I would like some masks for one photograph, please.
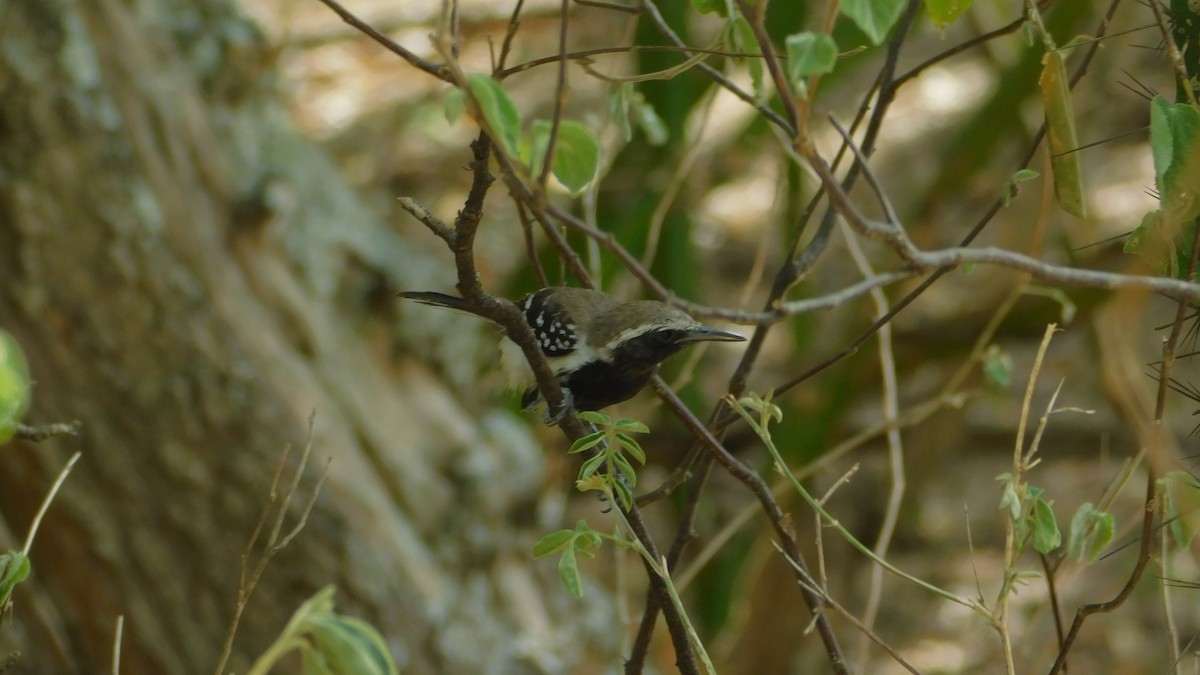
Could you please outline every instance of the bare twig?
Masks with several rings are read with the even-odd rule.
[[[13,437],[19,440],[38,442],[54,437],[65,436],[78,436],[83,423],[77,419],[70,422],[33,426],[28,426],[21,424],[17,424]]]
[[[342,20],[371,38],[390,51],[396,54],[413,66],[426,73],[446,82],[453,82],[451,75],[444,65],[439,65],[421,58],[414,53],[382,34],[334,0],[319,0],[339,15]]]
[[[119,675],[120,669],[122,636],[123,632],[124,615],[118,615],[115,624],[111,668],[111,675]]]
[[[34,539],[42,521],[54,498],[74,466],[81,456],[81,452],[77,451],[70,457],[41,503],[28,531],[22,550],[23,555],[28,556],[30,552]]]
[[[273,557],[284,549],[303,528],[314,505],[329,468],[328,460],[317,481],[299,519],[286,534],[282,530],[290,504],[297,491],[312,449],[315,412],[309,418],[307,439],[291,480],[281,495],[279,491],[281,480],[291,449],[290,444],[283,449],[268,494],[268,498],[239,561],[239,580],[234,605],[234,610],[218,662],[214,670],[214,675],[222,675],[232,652],[233,644],[242,616],[262,574]],[[260,544],[259,539],[273,515],[273,522],[265,541]],[[251,560],[256,550],[260,551],[252,566]]]

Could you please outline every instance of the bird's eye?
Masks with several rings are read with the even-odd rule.
[[[654,332],[653,339],[655,343],[662,346],[670,346],[675,344],[678,338],[677,331],[668,330]]]

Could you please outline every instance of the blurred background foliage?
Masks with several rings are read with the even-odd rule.
[[[561,192],[554,199],[618,240],[680,297],[714,306],[759,310],[816,186],[763,118],[694,68],[635,86],[667,132],[660,140],[639,126],[626,144],[609,113],[611,86],[571,63],[566,115],[590,125],[602,139],[604,170],[597,186],[577,200]],[[993,341],[1013,362],[1010,387],[989,385],[976,367],[955,400],[904,432],[907,487],[890,559],[909,572],[972,596],[977,578],[995,581],[1004,540],[996,477],[1008,465],[1033,352],[1047,322],[1061,323],[1036,389],[1038,406],[1061,380],[1060,404],[1095,412],[1055,416],[1042,442],[1044,460],[1033,479],[1051,495],[1062,524],[1082,501],[1094,501],[1138,443],[1105,381],[1105,342],[1115,339],[1096,319],[1111,295],[1093,289],[1065,289],[1065,295],[1025,293],[1004,318]],[[395,197],[412,197],[448,221],[464,200],[472,125],[442,118],[447,85],[417,71],[343,24],[317,1],[243,0],[273,45],[294,121],[322,144],[383,218],[411,243],[428,250],[427,289],[451,290],[454,271],[442,244],[395,206]],[[931,66],[900,88],[882,127],[872,165],[916,244],[930,249],[956,244],[1001,194],[1044,119],[1038,81],[1043,53],[1013,29]],[[1073,93],[1089,219],[1073,218],[1054,205],[1044,149],[1029,164],[1043,177],[1026,183],[976,241],[1082,267],[1152,275],[1146,263],[1122,251],[1124,238],[1157,203],[1148,137],[1148,91],[1174,97],[1173,72],[1146,4],[1121,2],[1097,55]],[[822,654],[794,654],[795,637],[807,622],[793,583],[777,560],[762,522],[752,518],[717,549],[688,590],[698,622],[725,672],[804,672],[821,664]],[[1018,279],[1010,270],[974,268],[950,272],[891,322],[902,412],[937,397]],[[802,468],[881,420],[879,355],[874,342],[777,400],[785,412],[775,438],[785,455]],[[378,295],[363,307],[398,321],[401,352],[425,361],[460,391],[468,410],[516,406],[493,370],[495,333],[479,322],[398,306],[380,288],[348,277],[345,292]],[[879,632],[925,672],[1002,672],[998,643],[981,621],[890,578],[877,623]],[[1155,588],[1147,581],[1127,610],[1089,623],[1076,650],[1079,672],[1160,673],[1170,669]],[[827,312],[797,316],[772,331],[749,388],[765,392],[840,350],[872,321],[872,305],[863,297]],[[840,140],[824,117],[853,120],[886,54],[843,18],[832,30],[843,52],[834,73],[823,78],[815,98],[813,130],[822,153],[831,158]],[[878,530],[894,479],[879,436],[811,476],[818,495],[854,466],[858,473],[832,497],[831,509],[866,542]],[[536,287],[515,208],[500,184],[490,194],[476,252],[485,288],[512,298]],[[938,30],[921,14],[899,58],[899,73],[1022,17],[1022,2],[978,0],[958,22]],[[358,0],[349,9],[412,50],[436,61],[430,42],[443,10],[437,1]],[[666,43],[646,17],[572,4],[570,51]],[[685,400],[702,415],[722,392],[737,354],[720,347],[675,359],[663,369],[668,381],[685,384]],[[1033,580],[1015,598],[1019,672],[1041,669],[1055,649],[1043,582]],[[463,64],[486,73],[505,33],[511,3],[459,2]],[[645,393],[619,410],[651,425],[649,487],[675,467],[691,440]],[[1125,579],[1136,545],[1090,567],[1067,568],[1061,590],[1066,621],[1078,604],[1108,598]],[[553,55],[557,51],[559,3],[527,1],[509,66]],[[552,60],[506,78],[503,85],[526,118],[553,114],[556,68]],[[793,300],[830,292],[859,279],[844,242],[837,236],[817,267],[787,295]],[[1050,2],[1043,17],[1058,45],[1095,33],[1108,3]],[[751,500],[727,476],[716,476],[698,522],[698,551]],[[825,536],[831,590],[854,609],[873,571],[870,565]],[[1124,317],[1125,336],[1144,364],[1153,363],[1171,305],[1153,298],[1144,314]],[[596,53],[588,68],[613,76],[667,71],[683,60],[671,51]],[[713,45],[724,22],[680,2],[658,5],[666,21],[690,45]],[[575,234],[569,238],[608,291],[635,298],[642,289],[613,258]],[[766,24],[775,39],[825,20],[819,3],[772,2]],[[1114,503],[1121,545],[1134,538],[1142,505],[1136,478]],[[1180,396],[1167,419],[1186,456],[1194,455],[1189,403]],[[1200,604],[1184,589],[1174,612],[1185,642],[1200,630]],[[768,475],[770,466],[747,430],[734,430],[727,445]],[[752,87],[749,58],[709,62],[743,87]],[[540,236],[538,251],[553,283],[571,283]],[[877,270],[896,264],[887,249],[863,242]],[[1195,563],[1185,550],[1171,559],[1178,576],[1194,579]],[[564,459],[548,491],[569,491],[570,462]],[[877,212],[871,192],[860,186],[853,194],[864,211]],[[872,655],[864,672],[894,672],[884,656]],[[549,430],[544,445],[552,453],[562,440]],[[591,514],[596,504],[580,498],[573,508]],[[670,513],[654,514],[660,528],[673,523]],[[1194,377],[1194,364],[1186,361],[1180,378]],[[811,529],[811,518],[797,514],[797,527]],[[893,300],[916,283],[887,290]]]

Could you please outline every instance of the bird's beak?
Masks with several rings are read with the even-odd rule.
[[[731,332],[706,326],[698,326],[689,330],[688,334],[678,340],[679,343],[687,343],[703,341],[739,342],[747,340],[744,336]]]

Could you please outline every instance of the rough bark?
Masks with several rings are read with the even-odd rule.
[[[0,447],[0,547],[17,549],[39,501],[68,455],[82,449],[84,457],[55,503],[32,551],[33,576],[16,590],[14,613],[0,625],[0,655],[20,649],[19,673],[96,672],[108,666],[115,616],[126,616],[121,673],[210,672],[231,616],[240,553],[256,521],[283,446],[303,444],[310,412],[315,411],[314,459],[305,487],[330,456],[331,471],[307,528],[268,570],[242,622],[230,668],[242,673],[301,601],[329,582],[338,584],[338,609],[375,623],[409,672],[512,672],[565,669],[583,654],[561,614],[591,610],[564,600],[548,565],[530,565],[535,501],[545,462],[526,432],[503,416],[473,423],[425,370],[402,356],[395,335],[404,331],[389,310],[391,289],[424,286],[433,266],[364,209],[320,152],[293,131],[273,96],[270,54],[256,31],[227,0],[163,0],[130,4],[114,0],[22,0],[0,4],[0,323],[22,344],[36,382],[28,424],[80,419],[82,437]]]

